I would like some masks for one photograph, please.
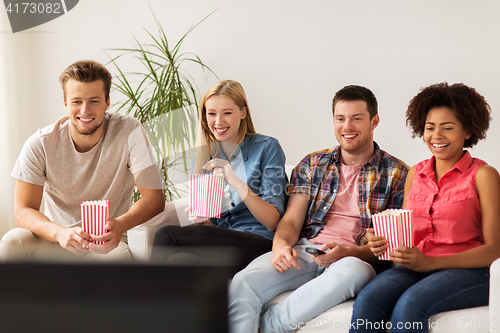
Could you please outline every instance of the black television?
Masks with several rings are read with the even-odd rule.
[[[238,260],[233,251],[226,249],[203,249],[203,260],[190,259],[181,263],[170,264],[165,263],[85,262],[8,262],[0,264],[0,327],[2,332],[148,332],[227,332],[227,295],[229,279],[234,275]],[[209,252],[212,260],[205,260]]]

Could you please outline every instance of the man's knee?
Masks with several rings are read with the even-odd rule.
[[[265,277],[269,270],[275,270],[271,263],[272,256],[272,252],[263,255],[257,258],[253,261],[244,269],[237,273],[233,278],[231,284],[231,289],[236,290],[245,289],[254,290],[259,287],[262,282],[262,277]]]
[[[230,284],[230,290],[238,290],[241,286],[246,284],[247,277],[245,269],[241,270],[243,271],[240,271],[236,274],[233,277]]]
[[[365,261],[358,258],[349,256],[350,257],[345,257],[337,261],[336,263],[338,266],[342,266],[346,267],[350,271],[357,272],[364,275],[371,276],[372,279],[376,274],[375,271],[371,265]]]
[[[339,276],[343,276],[346,281],[353,283],[357,292],[376,276],[375,270],[373,268],[370,264],[356,257],[345,257],[332,264],[326,272],[326,274],[332,274],[339,278]]]
[[[30,245],[36,242],[37,237],[30,231],[26,229],[20,228],[15,228],[6,233],[3,237],[0,242],[0,259],[4,260],[9,259],[17,259],[21,257],[25,257],[27,255],[26,250]]]
[[[6,233],[3,237],[0,242],[0,246],[9,245],[16,246],[20,245],[25,242],[35,241],[36,240],[36,236],[30,231],[26,229],[20,228],[15,228]]]
[[[240,290],[241,288],[248,289],[252,289],[251,285],[253,280],[252,275],[256,274],[255,270],[249,270],[248,267],[238,272],[233,278],[230,286],[231,290]]]

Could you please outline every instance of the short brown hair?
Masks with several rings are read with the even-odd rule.
[[[423,88],[409,103],[406,113],[406,123],[412,133],[412,137],[422,137],[425,129],[425,124],[428,112],[434,108],[445,107],[454,111],[457,118],[461,123],[463,128],[472,136],[464,141],[464,148],[473,147],[480,140],[485,139],[491,118],[491,109],[485,98],[481,95],[473,88],[469,87],[462,83],[454,84],[450,86],[446,81]]]
[[[343,88],[336,93],[333,99],[332,104],[332,110],[335,114],[335,107],[338,102],[343,101],[366,101],[368,111],[370,115],[370,120],[378,114],[378,105],[377,100],[375,96],[372,91],[367,88],[361,86],[355,85],[348,85]]]
[[[63,90],[64,96],[64,100],[66,100],[66,84],[68,80],[73,79],[80,82],[88,83],[97,81],[102,80],[104,84],[104,90],[105,94],[106,102],[108,102],[111,88],[112,77],[108,70],[100,63],[96,61],[90,60],[82,60],[74,63],[65,69],[61,75],[59,79]]]

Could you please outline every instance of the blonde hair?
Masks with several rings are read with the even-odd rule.
[[[218,146],[216,143],[218,142],[208,125],[206,111],[206,101],[213,96],[223,96],[230,99],[242,110],[246,107],[246,116],[240,121],[238,144],[239,145],[247,138],[256,133],[251,116],[245,92],[242,86],[239,82],[231,80],[223,80],[215,84],[207,91],[202,100],[200,110],[200,127],[198,135],[198,147],[196,155],[195,168],[195,172],[201,172],[201,166],[208,160],[217,155]]]

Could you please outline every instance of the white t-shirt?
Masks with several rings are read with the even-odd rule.
[[[82,201],[99,200],[109,200],[110,212],[110,217],[115,218],[125,213],[130,209],[133,190],[135,183],[132,175],[157,163],[155,155],[144,129],[138,120],[132,117],[119,114],[106,112],[104,119],[104,132],[99,142],[89,151],[81,153],[76,150],[70,135],[70,121],[68,116],[62,118],[54,124],[39,130],[26,141],[12,172],[12,176],[22,181],[44,187],[45,215],[53,222],[70,227],[77,225],[81,222],[81,214],[80,205]]]

